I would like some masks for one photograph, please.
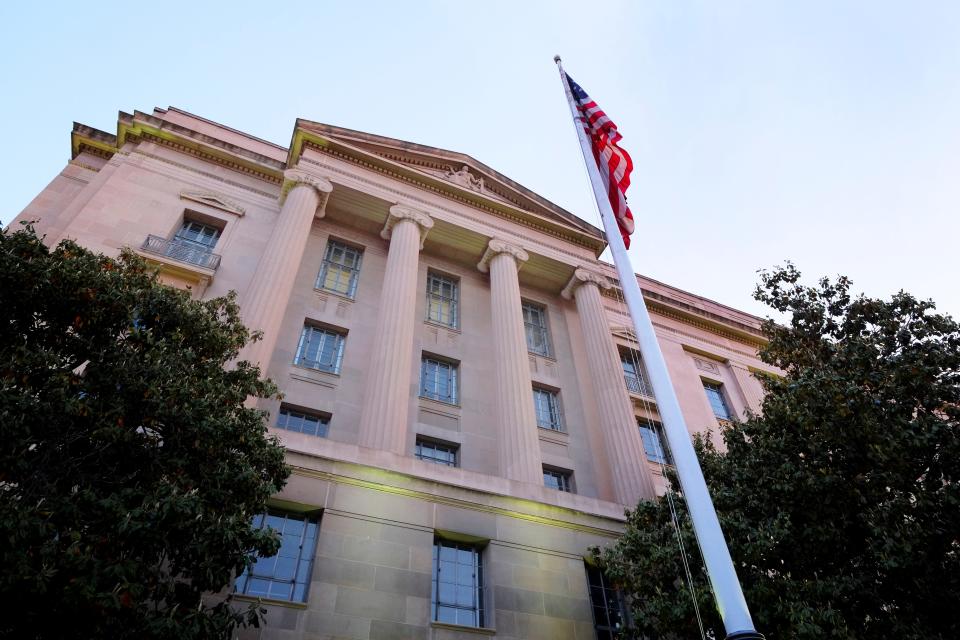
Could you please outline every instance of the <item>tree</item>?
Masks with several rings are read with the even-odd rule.
[[[952,639],[960,637],[960,371],[960,327],[951,317],[935,313],[934,304],[901,292],[886,300],[851,296],[849,279],[821,280],[816,288],[801,285],[799,271],[789,265],[762,274],[754,297],[789,317],[789,324],[764,323],[769,342],[761,351],[761,360],[782,370],[786,375],[763,379],[767,393],[761,413],[723,431],[725,453],[704,438],[696,438],[696,448],[757,628],[769,638],[899,638]],[[626,635],[665,638],[699,637],[668,504],[664,499],[641,504],[629,514],[626,534],[610,549],[595,553],[608,575],[628,595],[635,628]],[[707,631],[721,639],[724,635],[681,499],[679,528],[692,559],[693,580]]]
[[[228,602],[204,602],[203,594],[222,590],[258,554],[272,556],[279,546],[273,534],[251,530],[251,519],[284,484],[289,472],[279,443],[266,437],[264,412],[244,406],[248,396],[270,397],[277,389],[246,362],[228,366],[248,339],[233,295],[202,302],[192,301],[187,293],[162,285],[144,261],[128,251],[115,260],[65,241],[52,251],[29,229],[0,232],[0,426],[0,595],[6,611],[0,623],[0,638],[220,638],[239,625],[259,623],[259,609],[234,610]]]

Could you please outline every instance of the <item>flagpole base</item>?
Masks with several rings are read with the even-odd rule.
[[[726,636],[725,640],[765,640],[764,636],[755,630],[748,631],[741,631],[735,632]]]

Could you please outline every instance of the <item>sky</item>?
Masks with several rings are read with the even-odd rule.
[[[821,276],[849,275],[856,290],[884,298],[903,288],[960,318],[957,247],[960,224],[960,3],[910,2],[535,2],[199,2],[4,3],[0,11],[0,137],[9,145],[0,158],[0,223],[9,223],[69,160],[72,121],[115,132],[118,112],[174,106],[285,146],[299,117],[466,153],[599,227],[600,223],[552,56],[561,54],[566,69],[616,122],[635,166],[628,198],[638,225],[630,253],[636,272],[763,317],[768,311],[751,297],[759,270],[792,260],[811,283]]]

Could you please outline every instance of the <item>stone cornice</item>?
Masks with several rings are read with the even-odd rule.
[[[290,158],[300,158],[305,149],[310,149],[370,170],[427,191],[439,194],[446,198],[511,221],[572,244],[587,248],[597,256],[606,248],[605,239],[574,229],[567,224],[548,220],[544,215],[523,209],[515,205],[488,197],[395,161],[337,141],[332,141],[310,131],[296,130],[291,147]]]
[[[108,158],[119,151],[128,142],[149,141],[275,184],[280,184],[282,180],[283,164],[273,159],[212,137],[140,112],[133,115],[121,113],[118,122],[116,136],[75,122],[71,138],[72,159],[85,150]]]
[[[402,220],[410,220],[417,224],[420,235],[420,249],[423,249],[425,239],[430,229],[435,225],[430,215],[423,211],[407,206],[398,204],[392,206],[389,211],[384,227],[381,231],[380,236],[384,239],[389,241],[392,236],[392,231],[396,224]]]
[[[509,243],[501,239],[495,238],[490,240],[484,253],[480,261],[477,265],[478,270],[486,274],[489,270],[489,262],[496,256],[500,254],[508,254],[513,257],[519,270],[524,262],[529,261],[529,255],[523,248]]]
[[[610,289],[613,286],[609,279],[597,272],[582,268],[577,268],[564,288],[561,292],[561,297],[567,300],[574,299],[575,291],[582,285],[590,283],[597,285],[602,290]]]

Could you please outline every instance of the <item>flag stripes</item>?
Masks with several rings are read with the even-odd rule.
[[[613,122],[572,78],[566,73],[566,78],[572,93],[577,109],[581,116],[584,129],[590,138],[593,152],[623,239],[626,249],[630,246],[630,236],[634,230],[634,220],[626,200],[625,193],[630,184],[630,175],[633,169],[633,163],[628,153],[617,145],[622,138]]]

